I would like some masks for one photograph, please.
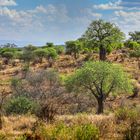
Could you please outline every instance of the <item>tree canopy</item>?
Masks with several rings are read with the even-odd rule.
[[[74,74],[69,76],[66,81],[66,87],[71,91],[75,91],[86,92],[90,92],[96,99],[98,103],[98,108],[97,113],[99,114],[103,112],[103,103],[109,95],[111,93],[121,93],[130,92],[132,91],[132,87],[129,79],[128,76],[119,65],[112,64],[107,62],[87,62],[82,68],[77,70]]]
[[[82,37],[87,43],[90,43],[91,42],[94,47],[99,47],[100,53],[100,60],[105,60],[106,58],[106,51],[109,46],[110,48],[110,44],[114,44],[122,42],[124,39],[124,33],[120,31],[120,30],[115,24],[101,20],[96,20],[92,22]]]

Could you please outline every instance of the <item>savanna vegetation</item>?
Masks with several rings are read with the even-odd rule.
[[[140,140],[140,98],[139,94],[140,82],[140,31],[131,32],[129,39],[125,39],[125,34],[113,23],[107,22],[103,20],[96,20],[91,23],[83,35],[76,40],[71,40],[66,42],[65,45],[56,45],[50,42],[47,43],[43,46],[38,46],[30,45],[23,47],[18,47],[14,44],[9,44],[3,45],[0,49],[0,133],[0,140]]]

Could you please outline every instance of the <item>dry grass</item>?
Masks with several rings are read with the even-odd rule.
[[[23,134],[26,132],[30,132],[32,127],[36,120],[36,118],[32,116],[28,116],[30,115],[26,116],[15,116],[3,117],[3,128],[0,132],[4,134],[7,134],[5,135],[10,137],[9,140],[12,137],[13,138]]]

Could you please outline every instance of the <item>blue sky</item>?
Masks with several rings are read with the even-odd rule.
[[[140,0],[0,0],[0,44],[8,42],[15,43],[22,46],[27,44],[42,45],[48,42],[53,42],[56,44],[62,44],[68,40],[73,40],[79,38],[84,32],[92,20],[103,19],[108,21],[113,22],[120,27],[122,31],[126,32],[126,37],[129,31],[139,30],[140,26]]]

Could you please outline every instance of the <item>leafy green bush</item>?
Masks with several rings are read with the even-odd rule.
[[[75,129],[75,139],[78,140],[98,140],[99,138],[99,131],[96,127],[91,124],[87,124],[85,125],[77,126]]]
[[[140,49],[136,49],[136,50],[130,52],[130,57],[134,57],[139,58],[140,56]]]
[[[129,41],[125,43],[126,47],[130,48],[131,49],[136,49],[140,48],[140,44],[134,41]]]
[[[43,139],[56,140],[99,140],[99,131],[95,126],[91,124],[79,125],[67,126],[66,124],[62,123],[57,123],[59,124],[51,125],[50,126],[48,125],[46,126],[42,124],[37,127],[39,128],[37,128],[35,133],[38,135]]]
[[[48,51],[47,56],[48,60],[49,58],[56,59],[58,55],[56,50],[53,48],[47,48],[47,53]]]
[[[10,100],[6,105],[5,108],[6,112],[8,115],[13,114],[21,114],[19,115],[24,114],[25,114],[29,112],[33,112],[34,111],[36,106],[34,102],[23,96],[18,96],[20,97],[15,97]]]
[[[2,56],[2,57],[6,57],[8,59],[12,59],[14,56],[13,52],[4,52]]]
[[[64,47],[62,46],[59,46],[55,47],[56,52],[59,54],[63,54],[64,52]]]
[[[135,120],[137,118],[139,114],[137,110],[135,109],[130,109],[126,107],[122,108],[119,108],[115,113],[115,117],[116,115],[117,120],[125,120],[129,119],[131,121]]]

